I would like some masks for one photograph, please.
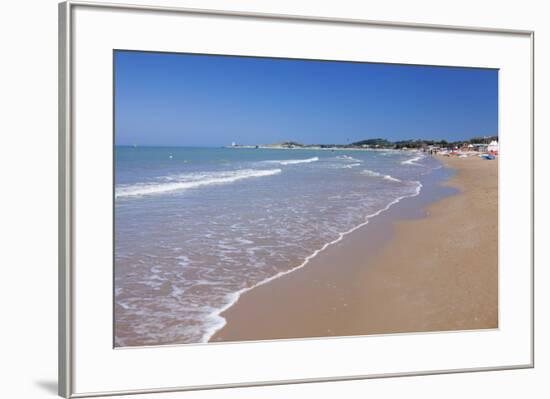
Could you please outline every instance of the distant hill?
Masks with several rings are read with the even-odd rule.
[[[357,141],[350,144],[303,144],[292,141],[287,141],[278,143],[261,145],[264,148],[362,148],[395,149],[401,149],[405,148],[414,149],[424,148],[428,146],[436,146],[445,148],[450,147],[460,147],[465,144],[488,144],[492,141],[498,141],[498,136],[479,136],[466,140],[451,142],[444,140],[431,140],[417,139],[401,140],[393,142],[383,138],[374,138]]]
[[[275,148],[281,147],[286,148],[303,147],[304,145],[300,143],[292,141],[287,141],[283,142],[268,144],[261,145],[264,147],[277,147]]]
[[[386,147],[391,146],[394,144],[389,141],[385,139],[379,138],[374,138],[372,139],[368,139],[355,142],[350,145],[355,146],[361,146],[380,147]]]

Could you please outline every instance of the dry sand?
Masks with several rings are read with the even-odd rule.
[[[382,215],[321,253],[304,267],[243,294],[237,303],[222,314],[228,323],[212,337],[211,341],[236,341],[434,331],[497,328],[498,321],[498,162],[483,160],[477,157],[465,158],[440,157],[443,163],[457,172],[446,184],[458,188],[460,192],[429,205],[419,219],[385,221]]]

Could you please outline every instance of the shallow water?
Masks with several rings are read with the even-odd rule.
[[[116,147],[115,188],[115,342],[117,346],[172,344],[204,342],[226,322],[219,313],[235,302],[242,292],[301,265],[318,251],[394,203],[420,193],[422,177],[441,167],[437,161],[418,153],[390,151],[351,151],[149,147],[144,148]]]

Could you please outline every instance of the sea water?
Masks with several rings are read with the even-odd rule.
[[[197,343],[205,342],[226,323],[221,312],[234,304],[242,293],[303,266],[313,257],[397,202],[420,194],[422,177],[440,166],[437,160],[418,152],[383,150],[377,151],[335,150],[162,147],[135,147],[116,146],[115,151],[115,345],[122,346]]]

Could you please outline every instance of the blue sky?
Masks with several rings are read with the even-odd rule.
[[[214,146],[227,145],[234,141],[240,144],[261,144],[291,140],[303,143],[342,144],[369,138],[406,139],[444,139],[452,141],[478,136],[498,134],[498,70],[319,61],[115,51],[115,144],[121,145]]]

